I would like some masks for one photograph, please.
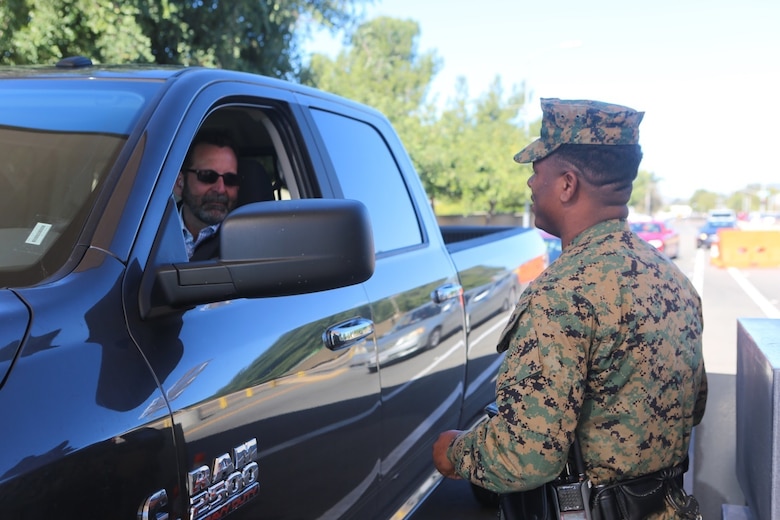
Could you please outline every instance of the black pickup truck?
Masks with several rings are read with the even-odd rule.
[[[439,227],[407,154],[388,121],[375,110],[332,95],[265,77],[214,69],[99,68],[68,59],[64,67],[0,68],[0,434],[0,517],[4,519],[259,519],[404,518],[437,482],[429,455],[438,432],[473,424],[492,399],[499,358],[494,345],[511,306],[528,281],[546,267],[545,244],[534,228]],[[173,187],[192,138],[201,127],[227,128],[240,148],[241,204],[222,223],[219,259],[188,262]]]

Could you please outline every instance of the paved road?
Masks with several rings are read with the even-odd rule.
[[[695,441],[700,457],[694,488],[695,494],[706,501],[703,507],[704,518],[720,518],[720,508],[722,503],[737,504],[743,499],[733,474],[734,459],[729,457],[705,457],[713,451],[728,452],[729,447],[723,448],[724,443],[733,442],[734,420],[733,396],[736,367],[736,350],[737,320],[741,317],[763,317],[780,318],[780,269],[724,269],[709,264],[709,251],[695,249],[696,230],[700,222],[684,221],[676,224],[681,236],[681,251],[676,263],[695,284],[703,299],[705,330],[703,339],[705,360],[710,378],[710,396],[707,413]],[[445,480],[415,515],[413,520],[473,520],[496,519],[496,512],[479,505],[472,495],[468,482]]]

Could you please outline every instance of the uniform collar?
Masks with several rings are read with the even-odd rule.
[[[591,241],[597,237],[613,233],[620,233],[626,231],[630,231],[630,227],[626,219],[611,219],[600,222],[582,232],[573,239],[569,245],[570,247]]]

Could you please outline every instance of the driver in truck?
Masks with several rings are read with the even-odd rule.
[[[193,140],[175,184],[174,193],[181,196],[179,212],[182,223],[182,230],[188,255],[191,261],[218,257],[219,237],[219,226],[230,211],[236,207],[240,185],[237,154],[228,132],[218,129],[204,129],[199,132]]]

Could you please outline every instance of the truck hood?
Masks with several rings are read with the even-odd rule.
[[[30,315],[27,308],[19,298],[11,290],[0,290],[0,388],[2,388],[11,366],[21,346],[26,331],[29,325]]]

